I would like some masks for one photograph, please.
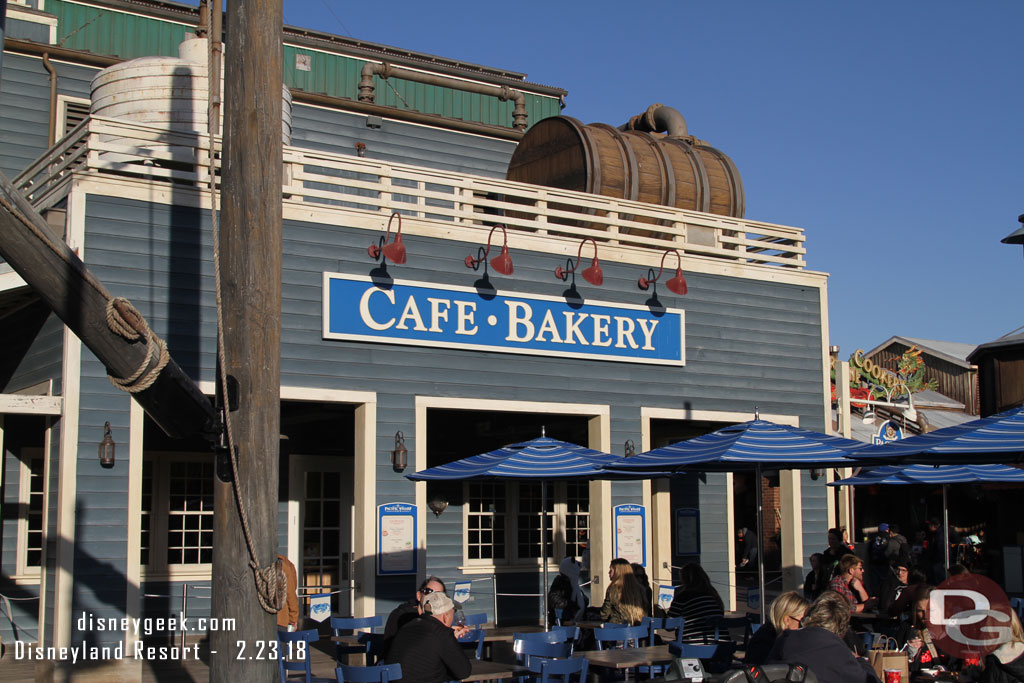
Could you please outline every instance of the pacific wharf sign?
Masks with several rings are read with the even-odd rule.
[[[588,301],[572,306],[565,298],[526,294],[482,296],[475,288],[397,280],[389,287],[378,286],[368,277],[324,272],[323,338],[524,354],[665,365],[685,365],[684,311],[676,308],[653,311],[648,307]]]

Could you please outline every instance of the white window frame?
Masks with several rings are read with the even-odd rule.
[[[21,582],[25,580],[39,582],[41,566],[28,567],[28,552],[29,516],[31,476],[31,461],[36,458],[42,460],[42,471],[38,475],[43,478],[42,540],[40,551],[40,560],[42,564],[46,540],[46,511],[48,488],[46,460],[44,448],[29,447],[20,449],[19,458],[19,471],[17,533],[16,574],[13,578]]]
[[[201,462],[213,464],[213,455],[204,453],[172,452],[147,452],[143,460],[150,462],[153,469],[153,477],[152,508],[148,515],[150,519],[149,530],[149,564],[142,564],[139,557],[141,578],[149,580],[209,580],[212,575],[212,563],[190,564],[168,564],[167,557],[168,523],[170,515],[169,470],[172,463],[179,462]],[[141,542],[135,552],[141,553]],[[143,513],[140,505],[140,518]]]
[[[49,141],[53,144],[65,136],[69,131],[67,123],[69,105],[74,104],[80,105],[85,107],[88,112],[91,106],[91,99],[60,94],[57,97],[57,109],[54,133],[56,139]]]
[[[520,486],[524,484],[538,484],[541,480],[517,480],[497,483],[499,487],[503,485],[506,511],[503,515],[505,535],[505,558],[471,559],[469,555],[469,518],[472,513],[469,505],[470,481],[463,484],[464,503],[462,507],[463,515],[463,563],[465,567],[482,568],[534,569],[541,567],[542,558],[534,557],[519,557],[518,546]],[[564,537],[566,529],[567,501],[567,482],[543,480],[552,487],[554,494],[554,502],[551,513],[554,544],[553,555],[548,561],[557,563],[565,555],[566,547]],[[588,503],[587,515],[589,520],[591,514]],[[500,521],[502,516],[496,516],[495,519]],[[588,520],[588,529],[592,527]]]

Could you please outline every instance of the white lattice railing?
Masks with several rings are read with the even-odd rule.
[[[805,265],[804,235],[801,229],[558,189],[286,146],[284,150],[284,196],[288,202],[307,202],[343,210],[389,214],[394,211],[444,225],[487,227],[501,221],[512,231],[593,238],[601,242],[658,250],[671,247],[690,253],[748,263],[765,264],[802,269]],[[72,169],[148,178],[160,182],[208,184],[208,140],[206,135],[170,131],[141,124],[94,117],[84,121],[14,181],[16,185],[36,205],[44,208]]]

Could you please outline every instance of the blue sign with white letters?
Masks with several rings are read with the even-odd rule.
[[[526,294],[483,296],[474,288],[396,280],[389,288],[376,285],[369,277],[324,273],[323,319],[325,339],[354,340],[487,351],[667,365],[685,365],[684,311],[676,308],[653,311],[649,307],[596,302],[571,305],[565,298]]]

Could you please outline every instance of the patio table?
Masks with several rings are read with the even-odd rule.
[[[670,653],[668,644],[652,646],[580,652],[576,654],[589,660],[591,666],[621,670],[639,666],[648,666],[673,662],[674,656]]]
[[[529,668],[515,664],[482,660],[471,659],[471,673],[469,677],[462,679],[464,681],[478,681],[501,680],[512,679],[529,672]]]

